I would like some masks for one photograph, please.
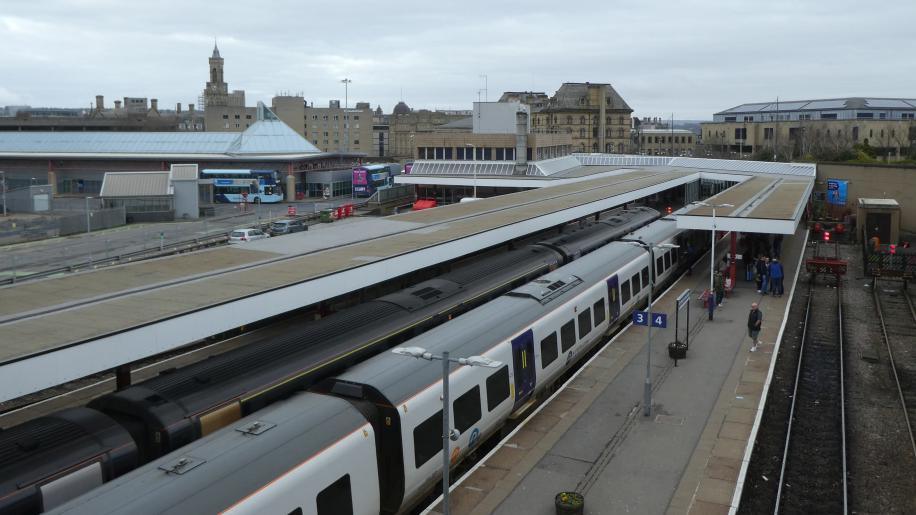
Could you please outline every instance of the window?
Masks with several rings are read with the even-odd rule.
[[[902,113],[901,116],[902,119],[914,119],[915,116],[916,118],[916,113]]]
[[[735,139],[738,140],[746,140],[747,134],[747,129],[745,128],[736,128],[735,131]]]
[[[631,279],[632,287],[634,293],[639,291],[643,288],[642,287],[640,283],[640,278],[639,273],[633,275]]]
[[[509,387],[509,379],[508,366],[504,366],[498,371],[488,377],[486,383],[488,410],[491,411],[509,397],[510,388]],[[440,419],[440,429],[441,427],[441,417]],[[442,449],[440,444],[439,450]],[[441,440],[441,436],[438,438]]]
[[[669,251],[664,254],[664,262],[665,268],[666,270],[670,268],[672,263],[671,258],[671,252]]]
[[[414,441],[415,465],[418,469],[442,450],[442,410],[427,419],[416,427],[413,432]]]
[[[671,252],[672,259],[672,263],[677,263],[679,258],[679,249],[673,249]]]
[[[240,119],[240,115],[239,114],[235,114],[234,117],[236,119]]]
[[[656,258],[656,277],[664,273],[663,260],[663,258],[664,257],[660,256]]]
[[[767,140],[772,140],[773,138],[774,130],[773,128],[765,127],[764,130],[764,139]]]
[[[869,119],[874,118],[874,113],[868,112],[857,112],[857,119]]]
[[[625,304],[629,301],[631,296],[630,285],[629,281],[627,281],[622,283],[620,287],[621,291],[621,304]]]
[[[724,119],[725,122],[735,122],[737,118],[735,117],[737,116],[726,116]]]
[[[576,340],[575,327],[574,321],[570,320],[561,327],[561,348],[564,353],[575,344]]]
[[[351,492],[350,475],[346,474],[319,493],[316,498],[317,510],[317,515],[353,515],[353,506]],[[441,444],[441,436],[439,439]]]
[[[247,116],[246,114],[246,119],[250,119],[248,120],[252,119],[252,115],[248,114]]]
[[[359,145],[360,141],[357,139],[358,140],[354,140],[354,144],[357,145]]]
[[[838,118],[836,113],[822,113],[820,116],[821,119],[830,119],[834,120]]]
[[[642,269],[641,274],[643,284],[647,285],[648,286],[650,281],[649,280],[649,270],[648,266],[647,266]]]
[[[859,137],[859,127],[853,127],[852,130],[852,138],[854,141],[858,141]]]
[[[799,120],[809,120],[811,119],[811,115],[809,114],[800,114],[799,116]]]
[[[550,364],[558,357],[557,336],[555,331],[548,336],[541,340],[541,366],[543,370],[545,368]]]
[[[593,307],[595,322],[595,326],[597,326],[603,322],[606,318],[605,306],[605,302],[603,298],[596,302]]]
[[[592,329],[591,322],[591,311],[587,306],[583,311],[579,313],[578,318],[578,322],[579,338],[581,339],[585,337]]]
[[[480,389],[478,385],[474,387],[453,401],[454,425],[457,430],[463,433],[475,424],[481,418],[480,395]]]

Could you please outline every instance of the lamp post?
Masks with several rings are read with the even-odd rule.
[[[450,462],[449,441],[456,441],[460,435],[458,431],[450,428],[449,414],[450,410],[449,389],[449,372],[450,362],[468,366],[481,366],[489,368],[500,368],[503,363],[481,356],[471,356],[467,358],[452,358],[446,350],[440,355],[435,355],[420,347],[398,347],[390,351],[395,354],[431,361],[436,360],[442,361],[443,415],[442,437],[443,449],[442,455],[443,461],[443,476],[442,480],[443,500],[443,515],[449,515],[449,474]]]
[[[734,207],[734,205],[726,203],[718,204],[713,204],[701,201],[695,201],[691,203],[694,205],[709,207],[712,209],[712,228],[711,237],[710,260],[711,266],[710,271],[709,294],[712,295],[713,291],[713,284],[715,268],[715,237],[716,227],[715,222],[716,212],[716,208],[729,207]]]
[[[91,212],[89,202],[93,197],[87,196],[85,199],[86,221],[86,230],[87,234],[91,233],[91,224],[90,220],[91,216]]]
[[[650,416],[651,412],[651,339],[652,317],[652,308],[654,285],[655,270],[654,257],[654,249],[675,249],[680,247],[674,244],[656,244],[649,242],[643,242],[639,240],[621,240],[642,248],[648,252],[649,258],[649,286],[647,312],[646,367],[644,391],[644,416]]]
[[[477,197],[477,175],[476,152],[476,146],[467,142],[466,147],[470,147],[472,150],[473,172],[473,198],[476,199]]]
[[[5,171],[0,171],[0,176],[2,176],[2,180],[0,180],[0,190],[2,190],[3,210],[3,217],[7,216],[6,186],[6,182]]]

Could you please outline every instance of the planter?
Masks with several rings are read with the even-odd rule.
[[[675,361],[675,366],[677,366],[677,361],[686,358],[686,353],[688,349],[687,344],[679,341],[676,341],[669,343],[668,348],[669,357]]]
[[[580,493],[574,492],[560,492],[555,497],[555,506],[557,515],[582,515],[584,511],[584,498]]]

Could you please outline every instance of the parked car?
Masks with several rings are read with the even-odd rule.
[[[307,226],[301,220],[281,219],[271,223],[269,230],[270,235],[275,236],[308,230]]]
[[[251,228],[232,230],[229,234],[229,243],[233,244],[268,238],[270,236],[259,229]]]

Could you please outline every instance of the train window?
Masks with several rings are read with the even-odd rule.
[[[488,410],[491,411],[509,397],[510,390],[509,385],[509,379],[508,366],[504,366],[498,371],[488,377],[486,383]],[[441,426],[441,417],[440,419],[440,428]],[[441,442],[439,448],[441,451]]]
[[[575,325],[573,320],[570,320],[561,327],[561,348],[564,353],[576,343]]]
[[[415,465],[418,469],[442,450],[442,412],[441,410],[418,425],[414,430],[414,443]]]
[[[596,302],[593,307],[595,322],[595,326],[597,326],[603,322],[606,319],[605,302],[603,298]]]
[[[541,340],[541,353],[542,369],[546,368],[551,363],[558,357],[557,336],[555,331],[548,336]]]
[[[621,304],[626,304],[630,300],[631,294],[630,289],[630,285],[629,281],[625,281],[620,285],[621,293]]]
[[[579,313],[578,318],[578,322],[579,338],[581,339],[585,337],[592,329],[591,324],[591,311],[587,306],[583,311]]]
[[[647,287],[650,283],[649,278],[649,270],[648,266],[647,266],[642,269],[641,274],[643,285],[644,283]]]
[[[632,287],[634,293],[641,291],[642,287],[640,283],[640,277],[638,273],[633,275],[631,279]]]
[[[665,267],[666,269],[670,268],[672,263],[671,259],[672,251],[671,253],[670,251],[665,253],[664,258]]]
[[[679,249],[675,249],[671,251],[672,257],[672,263],[676,263],[678,262],[679,254]]]
[[[479,386],[475,386],[459,397],[453,402],[454,424],[455,428],[462,433],[463,433],[481,419],[480,394],[480,390]]]
[[[664,257],[660,256],[656,259],[656,276],[658,276],[664,273],[664,263],[663,258]]]
[[[350,478],[348,473],[317,494],[317,515],[353,515],[353,508]],[[439,439],[441,444],[441,436]]]

